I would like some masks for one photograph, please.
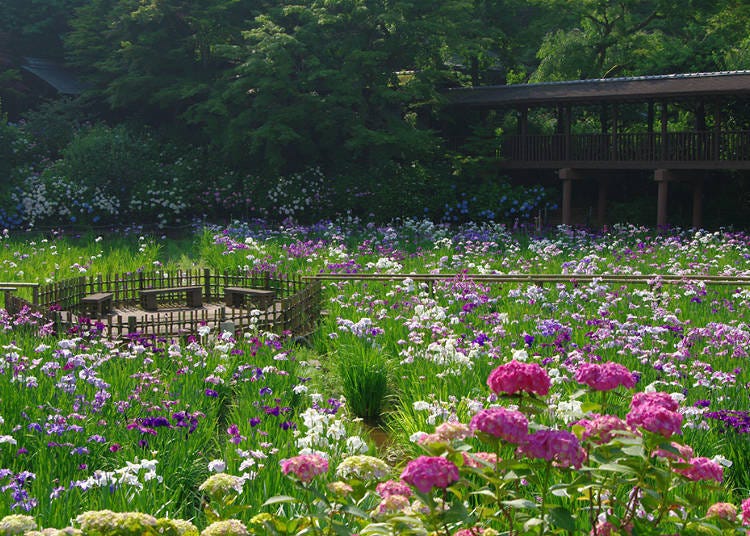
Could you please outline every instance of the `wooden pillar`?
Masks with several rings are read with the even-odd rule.
[[[653,160],[656,158],[655,151],[654,127],[655,115],[655,110],[654,101],[649,101],[647,108],[647,122],[648,144],[648,154],[647,156],[648,160]]]
[[[713,145],[712,149],[713,153],[713,160],[720,160],[722,142],[721,139],[722,119],[721,110],[721,104],[719,100],[714,101],[714,111],[713,116],[714,120],[713,125]]]
[[[608,184],[606,179],[599,179],[598,184],[597,216],[597,223],[600,228],[605,226],[607,222],[606,221],[607,193],[607,188]]]
[[[669,170],[663,169],[657,169],[654,174],[654,179],[657,183],[658,187],[657,198],[657,221],[656,223],[657,229],[663,229],[667,227],[668,223],[668,216],[667,212],[668,202],[668,183],[673,179],[673,175]]]
[[[704,183],[703,178],[698,178],[693,181],[693,196],[692,219],[692,229],[699,229],[702,227],[703,207],[703,185]]]
[[[667,126],[668,120],[668,107],[666,101],[662,101],[661,106],[661,145],[660,158],[663,162],[667,159],[668,151],[668,130]]]
[[[581,177],[576,170],[569,168],[564,168],[559,170],[558,174],[560,179],[562,180],[562,207],[561,223],[568,226],[572,224],[572,185],[573,181]]]

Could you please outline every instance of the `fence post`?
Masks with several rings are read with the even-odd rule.
[[[32,288],[32,302],[35,306],[39,304],[39,288],[40,287],[36,286]]]
[[[128,334],[133,333],[136,331],[136,320],[137,320],[135,316],[128,316]]]
[[[204,288],[206,299],[206,301],[210,301],[211,295],[211,290],[210,277],[211,277],[209,268],[204,268]]]

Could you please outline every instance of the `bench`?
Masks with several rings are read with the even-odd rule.
[[[152,311],[157,310],[157,296],[168,294],[172,295],[181,294],[185,294],[186,298],[186,303],[188,307],[201,307],[203,304],[201,286],[188,286],[186,287],[172,287],[145,289],[140,291],[140,301],[142,309]]]
[[[264,310],[268,308],[273,302],[275,298],[275,291],[269,290],[256,289],[241,287],[224,287],[225,302],[227,307],[240,307],[244,306],[246,300],[259,309]]]
[[[105,292],[98,293],[94,293],[84,296],[80,302],[83,315],[84,314],[88,314],[95,318],[102,318],[104,314],[110,312],[112,309],[113,293]]]

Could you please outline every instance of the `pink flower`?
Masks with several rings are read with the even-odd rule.
[[[649,393],[639,392],[634,395],[631,402],[631,410],[626,417],[626,421],[630,426],[643,428],[651,432],[659,434],[666,438],[672,435],[681,433],[681,425],[683,417],[677,410],[679,406],[677,402],[665,392],[653,392]]]
[[[463,452],[464,466],[479,469],[487,469],[489,465],[492,469],[496,466],[498,459],[496,453],[480,452],[469,453]]]
[[[383,497],[377,508],[378,513],[385,514],[401,512],[410,506],[408,498],[402,495],[392,495]]]
[[[320,455],[314,454],[303,454],[287,459],[281,460],[280,464],[284,475],[291,473],[300,481],[304,483],[308,483],[316,476],[324,473],[328,471],[328,461]]]
[[[410,487],[402,482],[393,480],[390,480],[380,483],[376,487],[376,491],[381,497],[385,498],[390,496],[397,495],[408,497],[412,495],[412,492]]]
[[[733,523],[737,518],[737,508],[733,503],[718,502],[711,505],[707,510],[706,517],[717,517]]]
[[[688,445],[683,445],[675,442],[671,442],[671,446],[679,452],[676,453],[662,449],[655,450],[652,455],[663,458],[669,459],[683,463],[694,456],[694,450]]]
[[[585,363],[581,364],[575,374],[576,381],[586,384],[594,390],[599,391],[608,391],[616,388],[620,385],[630,388],[635,386],[636,380],[632,373],[624,366],[617,363],[608,362],[603,364]]]
[[[532,393],[544,396],[548,394],[551,382],[545,370],[539,365],[535,363],[527,364],[513,360],[498,367],[491,372],[486,383],[495,394],[513,394],[521,392],[525,392]]]
[[[459,422],[445,422],[435,427],[435,434],[441,438],[448,441],[456,439],[456,440],[460,440],[470,436],[471,432],[468,426]]]
[[[742,514],[742,524],[746,526],[750,524],[750,498],[746,498],[741,504]]]
[[[630,427],[618,417],[611,415],[603,415],[595,414],[589,419],[582,419],[575,424],[584,427],[581,439],[585,440],[590,438],[595,444],[605,444],[610,442],[617,435],[613,432],[620,431],[629,431]]]
[[[528,422],[525,416],[521,412],[509,410],[501,407],[480,410],[471,420],[469,428],[473,431],[479,431],[492,436],[514,444],[519,444],[525,439],[528,434]]]
[[[402,480],[418,489],[421,493],[429,493],[433,487],[445,488],[460,478],[458,469],[454,463],[442,457],[421,456],[409,462],[400,476]]]
[[[461,529],[452,534],[454,536],[478,536],[484,533],[484,528],[480,527],[470,527],[472,528]]]
[[[580,468],[585,458],[585,453],[580,444],[577,437],[572,432],[553,430],[541,430],[527,436],[528,437],[520,447],[519,452],[533,458],[542,459],[553,461],[557,467],[571,467]]]
[[[723,467],[719,464],[705,457],[691,458],[687,463],[691,465],[686,468],[681,468],[675,469],[676,472],[683,475],[690,480],[694,481],[709,480],[715,480],[718,482],[723,482]]]
[[[678,411],[679,405],[676,400],[667,393],[661,392],[638,392],[633,395],[631,402],[631,409],[634,409],[639,406],[644,405],[654,405],[662,407],[670,411]]]

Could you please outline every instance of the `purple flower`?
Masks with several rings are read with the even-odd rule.
[[[218,397],[218,392],[212,389],[207,388],[206,390],[205,388],[205,395],[209,397],[215,398]]]
[[[254,417],[249,419],[249,424],[253,427],[254,427],[261,423],[261,419],[257,417]]]

